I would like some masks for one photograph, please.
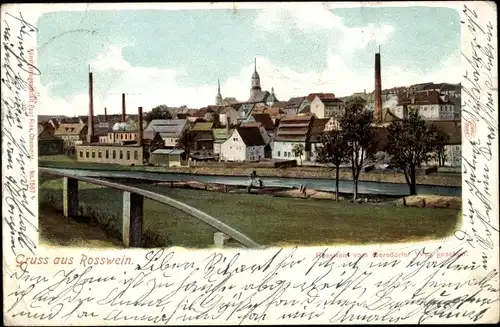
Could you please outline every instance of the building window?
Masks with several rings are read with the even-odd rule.
[[[89,158],[89,150],[86,150],[86,158]]]
[[[95,159],[95,151],[92,151],[92,158]]]
[[[134,160],[138,160],[138,151],[134,151]]]
[[[109,157],[109,150],[106,150],[105,154],[105,158],[108,159]]]
[[[80,150],[79,155],[80,158],[83,158],[83,152],[84,151]]]
[[[130,151],[127,151],[127,160],[130,160]]]
[[[112,155],[113,159],[116,159],[116,150],[113,150],[113,157]]]
[[[102,152],[100,149],[98,152],[98,158],[102,158]]]
[[[120,154],[119,159],[123,159],[123,151],[121,150],[120,149],[119,156]]]

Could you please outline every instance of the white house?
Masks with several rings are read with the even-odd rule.
[[[220,151],[220,159],[224,161],[259,161],[265,157],[265,147],[266,145],[261,135],[261,133],[258,127],[239,127],[234,129],[231,135],[226,141],[221,144]]]
[[[335,98],[334,94],[318,94],[313,99],[310,104],[310,112],[316,115],[317,118],[338,117],[343,113],[344,107],[344,103],[341,99]]]
[[[395,115],[400,118],[404,118],[412,109],[416,109],[424,120],[454,120],[456,116],[457,106],[449,98],[446,94],[442,95],[437,91],[422,91],[411,94],[408,93],[401,96],[395,109]]]
[[[290,116],[286,116],[281,119],[274,141],[272,157],[276,159],[283,159],[308,161],[311,154],[310,144],[308,140],[309,129],[314,117],[312,114],[304,114],[306,115]],[[302,144],[304,148],[304,153],[302,157],[295,157],[292,148],[298,144]]]

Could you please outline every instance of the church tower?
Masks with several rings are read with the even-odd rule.
[[[258,94],[261,90],[260,81],[260,77],[258,73],[257,74],[256,63],[256,58],[254,58],[254,72],[252,76],[251,83],[251,88],[250,95],[251,99],[255,94]]]
[[[215,104],[219,106],[223,105],[223,99],[221,94],[220,83],[219,78],[218,80],[218,92],[217,92]]]

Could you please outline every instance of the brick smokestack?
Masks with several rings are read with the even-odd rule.
[[[126,106],[125,97],[125,93],[122,93],[122,122],[125,122],[126,120]]]
[[[375,53],[375,110],[374,112],[375,116],[375,120],[378,122],[382,122],[382,96],[381,73],[381,66],[380,47],[379,49],[379,53]]]
[[[138,139],[137,144],[140,146],[142,146],[143,140],[143,109],[142,107],[138,107]]]
[[[89,71],[89,104],[88,123],[87,142],[91,144],[94,140],[94,120],[93,99],[93,73]]]
[[[104,121],[107,122],[108,120],[107,113],[107,109],[105,106],[104,111]]]

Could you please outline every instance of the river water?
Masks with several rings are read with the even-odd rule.
[[[54,171],[59,171],[70,172],[78,175],[90,177],[115,178],[125,178],[152,181],[197,181],[207,183],[213,183],[237,186],[247,186],[249,178],[241,176],[221,176],[190,174],[151,172],[125,171],[103,171],[79,169],[74,170],[68,169],[57,169],[53,168]],[[276,187],[299,188],[301,184],[305,184],[307,188],[322,191],[335,191],[335,181],[330,179],[316,179],[296,178],[274,177],[260,177],[265,187]],[[358,190],[360,194],[401,196],[408,195],[409,191],[407,184],[401,184],[381,182],[359,181]],[[424,195],[461,196],[462,192],[460,187],[435,186],[431,185],[417,185],[417,193]],[[343,193],[352,193],[353,187],[352,181],[347,181],[341,180],[339,183],[339,191]]]

